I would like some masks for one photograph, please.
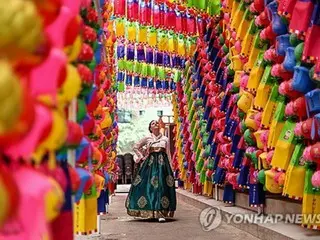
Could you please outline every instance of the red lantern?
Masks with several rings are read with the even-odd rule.
[[[88,8],[87,15],[88,16],[86,16],[90,23],[97,23],[98,21],[98,16],[96,10],[92,8],[90,8],[89,10]]]
[[[141,1],[139,5],[139,20],[141,21],[138,21],[144,25],[147,23],[147,17],[148,19],[147,10],[147,6],[145,1]]]
[[[69,169],[68,167],[71,183],[71,188],[73,193],[77,192],[80,186],[81,181],[79,176],[76,170],[70,166],[69,165]]]
[[[128,0],[127,3],[127,18],[132,21],[137,21],[139,16],[139,7],[138,0]]]
[[[160,18],[160,8],[159,4],[155,3],[153,7],[152,22],[155,27],[159,27],[161,23]]]
[[[79,61],[84,62],[91,62],[93,58],[94,54],[93,50],[90,45],[86,44],[85,42],[82,46],[81,51],[78,57]]]
[[[73,44],[75,41],[80,31],[81,19],[79,16],[77,16],[70,20],[70,21],[66,29],[65,36],[65,46],[69,46]]]
[[[134,21],[138,21],[139,19],[139,0],[133,0],[133,9],[134,13],[133,18]]]
[[[290,22],[289,29],[293,32],[306,33],[308,29],[312,15],[313,9],[314,9],[314,5],[313,1],[304,1],[298,0],[295,5],[293,10],[292,17],[291,21]]]
[[[94,182],[93,177],[90,173],[90,177],[86,183],[84,189],[84,193],[89,194],[90,194],[91,187],[92,187]]]
[[[125,2],[127,1],[123,0],[114,0],[114,15],[117,16],[125,16]]]
[[[91,86],[93,83],[93,75],[91,71],[87,66],[82,64],[78,64],[77,69],[80,75],[82,82],[87,85]]]
[[[74,122],[69,121],[68,124],[68,134],[66,142],[66,145],[69,147],[75,147],[79,145],[80,144],[83,137],[83,131],[79,124],[78,124]]]
[[[84,25],[82,36],[84,41],[88,43],[92,43],[97,40],[97,34],[95,30],[89,26]]]
[[[93,131],[95,125],[95,121],[94,120],[91,116],[87,116],[87,118],[83,121],[82,126],[83,124],[83,129],[84,135],[88,135],[87,136],[91,134]]]
[[[147,25],[151,25],[152,21],[152,9],[151,11],[152,6],[151,1],[147,1],[147,7],[146,12],[147,10],[146,16],[147,14],[146,23]]]
[[[182,12],[178,10],[175,11],[176,16],[175,21],[176,19],[175,24],[175,28],[177,32],[181,33],[183,30],[183,25],[182,16]]]
[[[49,0],[45,1],[39,0],[34,0],[35,3],[39,13],[42,16],[43,20],[44,26],[47,26],[54,22],[55,20],[58,16],[60,12],[61,2],[61,0]]]

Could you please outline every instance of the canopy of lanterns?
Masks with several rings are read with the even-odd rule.
[[[196,51],[193,58],[187,61],[182,77],[176,84],[177,91],[173,102],[176,122],[176,151],[174,159],[175,169],[179,171],[179,177],[189,188],[192,184],[195,192],[211,195],[212,184],[224,186],[223,201],[235,204],[235,191],[248,191],[249,195],[248,205],[252,207],[265,206],[266,192],[278,194],[302,203],[302,213],[315,215],[320,213],[319,115],[320,111],[319,90],[319,49],[320,28],[319,24],[320,14],[318,2],[301,0],[280,1],[246,0],[222,0],[221,5],[221,12],[210,20],[205,32],[205,36],[198,39]],[[319,223],[303,217],[303,227],[320,229]]]
[[[166,94],[176,91],[176,84],[181,75],[181,71],[185,68],[185,62],[194,54],[196,47],[196,38],[205,31],[206,23],[209,15],[213,13],[212,9],[219,9],[219,3],[216,8],[210,7],[211,11],[207,11],[208,2],[210,6],[214,5],[212,1],[201,1],[205,3],[205,9],[201,9],[197,1],[192,2],[174,1],[142,0],[114,0],[114,12],[115,22],[114,27],[116,38],[115,58],[116,62],[116,80],[119,92],[124,92],[128,91],[140,94],[140,99],[144,99],[147,103],[149,99],[154,100],[161,94],[160,98],[164,99]]]
[[[1,107],[0,124],[0,239],[33,239],[37,236],[42,239],[73,239],[73,232],[86,233],[97,231],[97,215],[106,211],[103,207],[98,209],[98,202],[106,198],[107,184],[112,181],[117,169],[115,162],[117,137],[118,133],[117,118],[115,114],[117,100],[113,77],[113,47],[115,40],[111,16],[113,12],[111,1],[105,0],[94,1],[88,0],[10,0],[9,2],[1,1],[0,6],[0,70],[0,103]],[[72,212],[73,194],[76,208]]]

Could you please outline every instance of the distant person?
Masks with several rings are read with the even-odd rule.
[[[169,139],[160,132],[160,125],[156,120],[150,122],[149,126],[150,136],[145,137],[135,144],[133,149],[137,156],[135,160],[136,162],[140,162],[140,166],[135,177],[130,189],[126,202],[127,213],[131,216],[153,219],[157,219],[161,222],[165,222],[167,218],[172,218],[176,209],[176,199],[175,182],[171,165],[171,157],[170,152]]]

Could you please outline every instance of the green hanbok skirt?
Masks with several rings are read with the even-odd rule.
[[[167,154],[164,152],[152,152],[148,157],[140,166],[135,177],[126,200],[126,206],[128,215],[136,217],[149,218],[173,217],[176,209],[176,197],[175,182]]]

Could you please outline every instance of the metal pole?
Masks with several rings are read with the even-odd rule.
[[[100,235],[101,233],[101,216],[99,213],[97,216],[97,234]]]
[[[215,200],[218,201],[219,200],[218,193],[218,186],[219,185],[215,184]]]
[[[71,121],[76,122],[77,118],[77,98],[74,98],[69,106],[68,111],[68,120]],[[68,150],[67,155],[68,153],[67,160],[68,158],[68,162],[73,168],[75,167],[76,157],[76,151],[74,150]]]
[[[77,98],[74,98],[71,102],[68,108],[68,120],[71,121],[76,122],[77,110]],[[73,168],[75,168],[76,162],[76,151],[72,149],[68,149],[67,154],[67,160],[69,165]],[[76,196],[72,195],[72,208],[73,208],[75,201],[75,197]]]

